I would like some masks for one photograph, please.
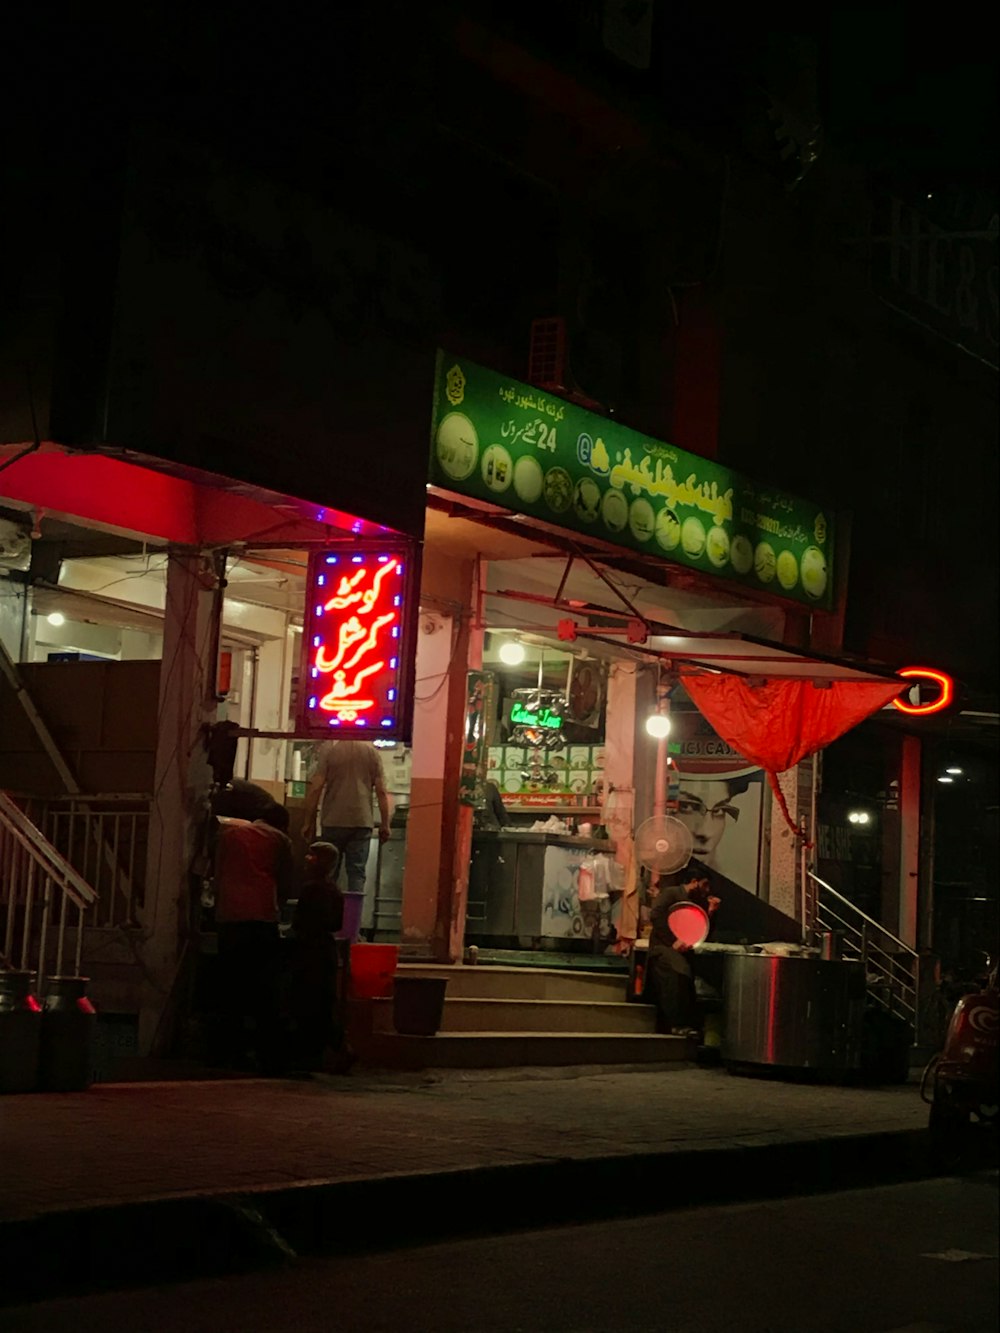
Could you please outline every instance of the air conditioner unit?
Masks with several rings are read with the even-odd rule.
[[[29,529],[7,519],[0,519],[0,567],[25,571],[29,568],[31,553],[31,539]]]
[[[531,326],[528,378],[530,383],[553,392],[565,392],[568,387],[567,346],[567,331],[565,319],[561,316],[533,319]]]
[[[570,367],[568,326],[564,316],[533,319],[531,327],[528,382],[549,392],[557,393],[590,410],[603,411],[605,405],[580,389],[574,378]]]

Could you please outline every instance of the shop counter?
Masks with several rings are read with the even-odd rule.
[[[532,947],[545,940],[588,939],[592,930],[578,899],[577,884],[580,863],[591,854],[614,854],[615,844],[610,841],[549,832],[508,829],[476,831],[473,836],[466,932],[468,938],[515,940],[524,947]]]

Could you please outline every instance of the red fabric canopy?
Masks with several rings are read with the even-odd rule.
[[[681,681],[700,712],[723,740],[750,762],[764,768],[788,823],[797,833],[775,775],[794,766],[885,706],[899,694],[904,682],[834,681],[819,687],[809,680],[764,678],[751,680],[729,674],[711,675],[681,675]]]

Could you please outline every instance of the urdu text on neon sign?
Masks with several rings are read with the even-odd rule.
[[[303,652],[304,676],[299,693],[298,731],[315,735],[399,736],[404,729],[408,701],[403,695],[407,675],[405,665],[408,588],[407,554],[385,546],[369,550],[319,551],[310,558]]]

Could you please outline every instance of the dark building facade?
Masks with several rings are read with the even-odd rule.
[[[943,765],[957,743],[981,756],[982,785],[971,807],[995,821],[995,681],[997,668],[996,201],[978,171],[985,149],[973,142],[960,162],[929,111],[912,110],[913,134],[875,124],[890,62],[905,76],[911,35],[884,11],[862,66],[846,19],[811,32],[755,14],[596,3],[387,6],[309,15],[275,36],[249,18],[130,19],[131,28],[62,32],[46,43],[50,95],[38,106],[26,72],[21,95],[35,110],[8,161],[3,259],[4,325],[0,333],[0,439],[136,452],[332,504],[419,538],[423,528],[429,394],[437,345],[521,378],[530,376],[532,321],[556,317],[565,333],[555,374],[562,389],[642,430],[829,505],[851,537],[842,550],[848,596],[832,616],[794,612],[800,645],[875,659],[891,667],[927,662],[956,676],[965,722],[936,736]],[[890,814],[899,732],[866,727],[878,775],[864,790]],[[870,885],[853,884],[876,913],[887,910],[876,855]],[[826,792],[851,793],[831,762]],[[927,768],[927,820],[938,796]]]

